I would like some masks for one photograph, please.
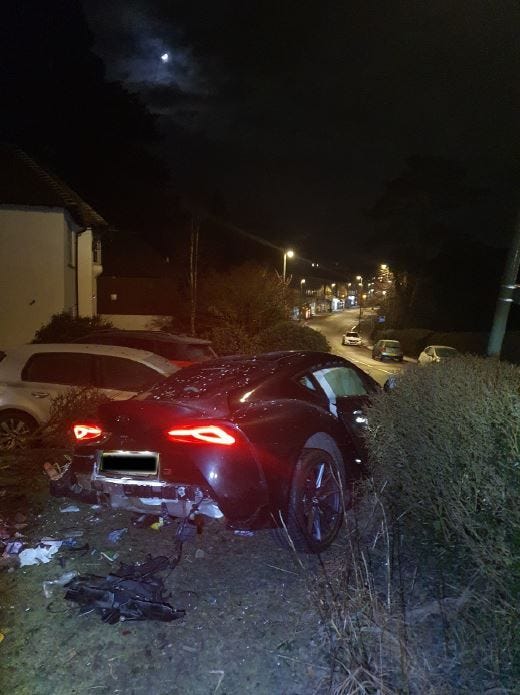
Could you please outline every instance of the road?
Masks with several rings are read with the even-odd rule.
[[[360,347],[342,346],[342,335],[345,330],[353,330],[358,323],[359,309],[355,308],[314,318],[306,322],[308,326],[323,333],[327,338],[331,346],[332,352],[348,359],[369,374],[382,385],[393,374],[397,374],[410,367],[411,361],[405,361],[401,363],[380,362],[372,359],[371,350],[365,345]]]

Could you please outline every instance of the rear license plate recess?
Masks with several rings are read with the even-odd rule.
[[[135,474],[144,475],[155,475],[158,471],[158,463],[159,457],[158,453],[152,452],[140,452],[115,451],[111,452],[102,452],[99,461],[99,473]]]

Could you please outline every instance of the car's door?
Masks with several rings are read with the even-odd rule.
[[[314,371],[313,376],[318,382],[328,398],[330,411],[341,421],[351,436],[353,442],[358,450],[364,454],[365,450],[363,432],[367,424],[365,410],[370,392],[375,392],[375,387],[356,369],[345,366],[333,366]]]
[[[22,398],[27,400],[32,405],[32,410],[42,422],[48,419],[53,398],[66,392],[72,387],[91,387],[95,386],[94,360],[92,355],[72,352],[44,352],[33,354],[27,361],[21,373],[20,389]]]

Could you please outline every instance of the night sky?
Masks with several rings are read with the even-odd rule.
[[[381,193],[385,182],[401,173],[407,155],[439,155],[465,164],[471,180],[487,186],[499,184],[519,155],[520,7],[516,0],[400,1],[306,2],[302,0],[221,2],[217,0],[182,2],[139,0],[84,0],[85,12],[95,36],[95,49],[106,62],[108,77],[121,79],[129,89],[139,92],[151,110],[160,115],[160,126],[167,139],[160,146],[184,192],[197,196],[197,190],[213,188],[221,194],[236,223],[265,236],[284,236],[287,242],[317,250],[330,243],[351,244],[367,230],[365,211]],[[159,56],[167,52],[171,58],[165,65]]]
[[[85,13],[95,39],[94,50],[105,60],[108,78],[122,80],[129,90],[138,92],[158,118],[164,139],[157,148],[174,173],[175,185],[188,199],[206,195],[220,195],[233,222],[257,234],[322,255],[344,258],[371,229],[366,213],[382,193],[385,183],[401,173],[407,157],[414,154],[442,156],[465,165],[471,183],[493,191],[494,201],[512,187],[511,173],[519,164],[520,6],[516,0],[348,1],[327,2],[227,0],[172,1],[168,0],[84,0]],[[476,237],[500,243],[509,237],[511,229],[493,229],[493,212],[480,210],[471,226]],[[165,52],[170,56],[166,64],[160,60]]]

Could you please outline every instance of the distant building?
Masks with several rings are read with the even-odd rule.
[[[99,232],[108,226],[105,220],[62,181],[42,168],[25,153],[11,145],[0,145],[0,348],[13,346],[31,341],[39,328],[50,320],[53,314],[68,311],[74,315],[91,317],[97,313],[96,296],[96,279],[102,271]]]

